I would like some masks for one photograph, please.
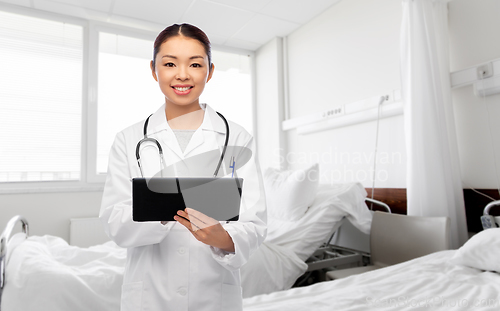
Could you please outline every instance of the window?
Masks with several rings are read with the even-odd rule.
[[[98,75],[98,124],[97,147],[97,174],[107,172],[108,154],[115,136],[118,132],[131,125],[144,119],[159,108],[165,100],[152,75],[150,68],[150,62],[152,58],[153,42],[148,40],[101,32],[99,36]]]
[[[1,145],[0,151],[0,182],[79,180],[81,175],[81,145],[83,42],[83,27],[53,20],[48,20],[4,12],[0,12],[0,137]]]
[[[253,119],[252,100],[251,65],[249,55],[245,55],[212,50],[212,61],[216,67],[212,78],[209,82],[200,98],[200,102],[208,104],[216,110],[220,112],[227,118],[237,123],[242,126],[251,133],[253,132]]]

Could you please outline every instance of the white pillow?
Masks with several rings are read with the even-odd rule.
[[[264,183],[268,212],[269,217],[277,218],[282,220],[293,221],[300,219],[306,212],[308,208],[313,202],[317,192],[319,181],[319,166],[317,163],[304,170],[292,170],[282,171],[273,168],[269,168],[265,171],[264,178]]]
[[[482,270],[500,272],[500,228],[492,228],[481,231],[469,239],[456,253],[451,259],[451,263],[470,267]]]

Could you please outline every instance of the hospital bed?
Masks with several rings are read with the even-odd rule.
[[[363,267],[369,264],[371,259],[370,238],[370,234],[360,230],[346,217],[338,225],[338,229],[334,231],[326,242],[324,243],[306,260],[307,268],[306,272],[295,282],[294,287],[309,285],[316,282],[328,280],[327,274],[331,271],[336,271],[356,267]],[[368,198],[364,199],[371,212],[380,211],[391,214],[392,212],[389,205],[380,201]],[[370,224],[373,225],[373,219]]]
[[[371,271],[342,278],[264,295],[260,295],[244,299],[244,311],[272,311],[285,310],[289,311],[314,310],[427,310],[500,310],[500,242],[500,228],[492,227],[473,236],[459,250],[444,250],[431,253],[427,255]],[[500,205],[499,201],[494,205]]]
[[[458,250],[452,250],[442,251],[392,266],[332,281],[321,282],[310,286],[294,288],[284,291],[243,299],[244,311],[258,311],[347,310],[489,310],[498,310],[500,306],[500,279],[499,270],[489,271],[480,266],[476,267],[455,263],[456,260],[468,256],[479,255],[471,248],[462,252]],[[495,241],[496,253],[497,258],[489,257],[489,262],[481,262],[486,265],[498,263],[500,245],[498,236]],[[497,231],[495,235],[500,236],[500,229],[489,229]]]
[[[54,236],[28,236],[28,222],[21,217],[11,219],[2,236],[2,266],[5,272],[2,276],[3,290],[0,295],[2,310],[28,310],[35,306],[39,309],[63,310],[118,310],[127,250],[118,247],[112,241],[86,248],[72,246],[62,239]],[[371,214],[364,203],[366,192],[362,185],[358,183],[333,185],[319,185],[312,204],[302,218],[295,221],[286,221],[272,217],[268,217],[268,237],[259,249],[241,270],[242,284],[245,297],[287,289],[291,287],[297,278],[309,269],[306,261],[338,228],[346,217],[362,231],[369,232],[371,220]],[[15,234],[9,239],[13,227],[20,221],[26,232]]]

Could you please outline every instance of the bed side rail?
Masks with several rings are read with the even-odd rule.
[[[327,241],[323,246],[330,246],[335,237],[337,243],[341,243],[337,235],[339,230],[343,230],[346,232],[353,233],[356,235],[360,235],[359,238],[364,241],[366,236],[362,233],[351,224],[349,222],[345,216],[341,221],[341,222],[337,229],[331,235]],[[383,208],[388,213],[392,213],[392,212],[388,204],[377,200],[366,197],[365,200],[366,203],[371,203],[379,206]],[[349,247],[345,247],[345,245],[336,245],[337,246],[342,246],[349,250]],[[366,239],[366,242],[361,243],[368,243]]]
[[[3,289],[5,280],[5,268],[7,256],[7,245],[15,225],[19,222],[22,224],[22,230],[24,234],[28,237],[29,233],[29,229],[27,220],[22,216],[18,215],[11,218],[7,224],[0,237],[0,289]]]
[[[388,204],[385,203],[374,199],[369,198],[365,198],[365,201],[369,203],[370,203],[383,207],[388,213],[392,213],[392,212]]]
[[[496,223],[495,222],[495,218],[491,215],[489,213],[490,209],[494,206],[496,206],[500,205],[500,200],[496,200],[491,202],[487,204],[483,211],[483,216],[481,216],[481,222],[484,230],[485,229],[493,228],[497,227]]]

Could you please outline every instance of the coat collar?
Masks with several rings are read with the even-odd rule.
[[[224,134],[226,132],[226,128],[224,122],[220,116],[207,104],[200,104],[200,106],[205,112],[204,118],[202,123],[200,127],[202,130],[213,131]],[[163,130],[172,131],[166,119],[165,108],[165,104],[163,104],[151,117],[149,121],[147,132],[148,135],[154,134],[159,132]]]

